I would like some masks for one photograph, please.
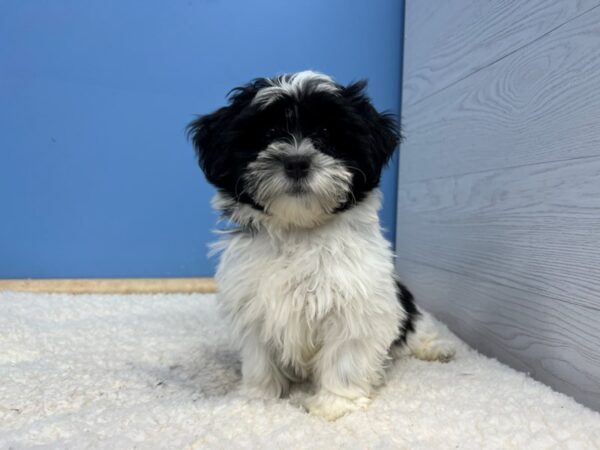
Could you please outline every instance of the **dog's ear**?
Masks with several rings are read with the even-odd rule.
[[[238,118],[243,114],[250,105],[257,91],[261,86],[261,80],[256,80],[246,85],[233,89],[229,95],[229,105],[221,108],[210,114],[200,116],[187,126],[187,134],[193,143],[199,164],[209,182],[216,186],[221,188],[228,182],[232,175],[231,159],[229,154],[232,150],[239,131],[236,127]]]
[[[383,166],[389,161],[401,139],[401,135],[398,123],[396,118],[393,114],[385,112],[381,113],[375,109],[365,92],[367,84],[367,80],[362,80],[346,86],[341,93],[347,100],[364,125],[366,130],[369,135],[367,140],[371,156],[376,159],[379,164]]]
[[[220,180],[227,177],[227,172],[225,164],[225,155],[226,147],[225,135],[228,124],[228,118],[232,119],[233,111],[231,105],[219,109],[213,113],[198,117],[187,126],[187,133],[193,144],[198,160],[199,165],[203,171],[208,181],[213,184],[218,186]]]

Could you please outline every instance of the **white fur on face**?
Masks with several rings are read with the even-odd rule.
[[[315,226],[323,222],[341,205],[346,202],[351,191],[352,173],[339,161],[317,150],[310,139],[305,138],[298,142],[276,141],[259,154],[256,160],[249,164],[244,179],[247,193],[259,204],[264,207],[266,213],[285,226],[293,226],[306,228]],[[293,181],[286,177],[282,161],[286,156],[303,155],[312,160],[308,177],[300,182]]]
[[[331,77],[321,73],[308,70],[286,76],[282,76],[275,79],[266,79],[270,85],[258,91],[251,104],[256,104],[263,108],[284,96],[289,96],[296,97],[301,93],[305,93],[311,90],[315,92],[327,92],[336,95],[339,93],[339,88]]]

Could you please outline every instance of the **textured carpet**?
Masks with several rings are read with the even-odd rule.
[[[0,293],[0,448],[244,448],[324,448],[482,449],[487,448],[598,448],[600,444],[600,415],[522,374],[476,353],[455,338],[458,350],[456,360],[447,364],[406,359],[398,361],[389,369],[389,379],[367,411],[355,413],[332,423],[310,416],[297,406],[309,387],[296,387],[289,398],[275,401],[248,400],[239,393],[240,365],[237,355],[228,348],[225,326],[216,313],[214,297],[201,295],[79,296]]]

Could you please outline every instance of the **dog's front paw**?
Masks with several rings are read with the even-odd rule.
[[[320,392],[315,395],[307,398],[303,403],[304,408],[311,414],[322,417],[327,420],[333,421],[347,414],[358,410],[365,409],[371,400],[366,397],[359,397],[354,399],[350,399],[327,392]]]
[[[276,399],[286,395],[288,391],[288,384],[277,380],[271,380],[270,382],[258,383],[252,383],[244,382],[242,389],[242,393],[246,396],[252,399]]]

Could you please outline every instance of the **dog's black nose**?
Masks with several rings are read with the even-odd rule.
[[[295,155],[286,157],[283,162],[285,172],[287,176],[295,180],[300,180],[304,178],[308,175],[310,168],[311,162],[309,157],[300,155]]]

